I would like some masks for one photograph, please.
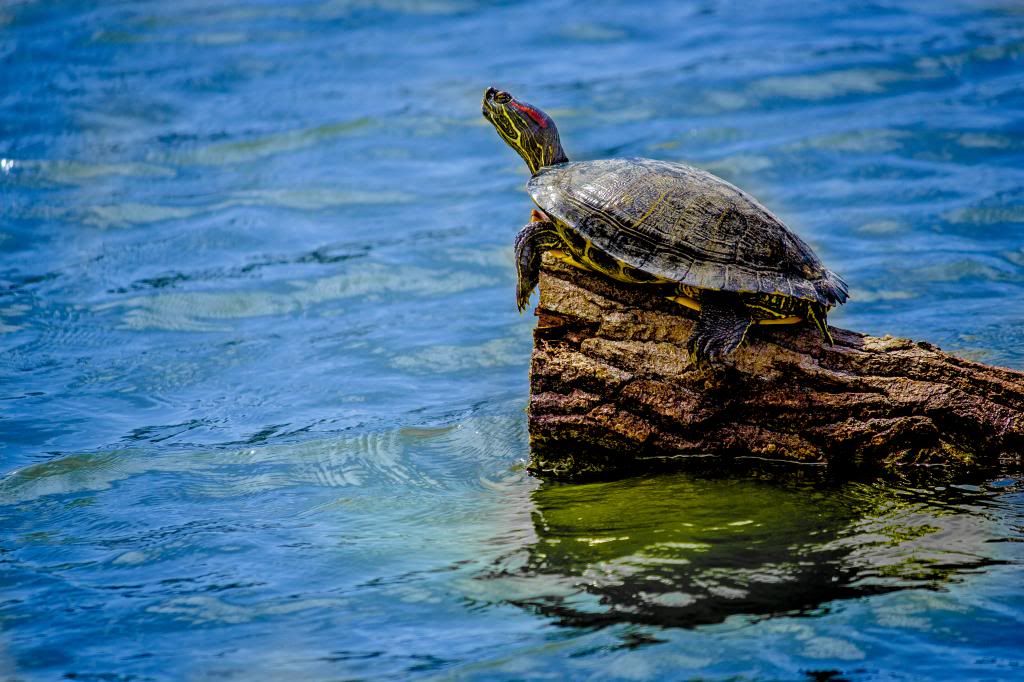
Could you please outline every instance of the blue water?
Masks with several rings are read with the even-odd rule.
[[[1011,679],[1024,677],[1024,489],[1016,472],[939,483],[830,482],[676,475],[576,486],[545,485],[525,474],[527,375],[533,317],[515,312],[511,243],[528,214],[525,167],[478,114],[483,88],[497,84],[552,113],[572,159],[646,155],[694,163],[750,190],[798,231],[852,287],[852,300],[831,317],[838,326],[920,338],[987,362],[1024,369],[1024,13],[1016,2],[696,2],[606,3],[377,0],[377,1],[6,2],[0,5],[0,678],[8,679],[648,679]]]

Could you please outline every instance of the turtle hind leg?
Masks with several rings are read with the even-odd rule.
[[[553,223],[549,221],[535,220],[525,225],[518,234],[515,241],[515,256],[518,279],[516,297],[518,310],[522,312],[528,306],[531,293],[536,286],[539,280],[541,257],[544,251],[559,246],[562,242]]]
[[[727,292],[702,291],[700,315],[687,344],[690,357],[698,367],[724,365],[726,359],[743,341],[752,320],[738,296]]]

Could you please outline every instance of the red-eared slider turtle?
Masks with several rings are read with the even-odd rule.
[[[718,363],[741,344],[750,324],[785,324],[810,320],[829,344],[833,343],[825,320],[828,309],[847,300],[847,283],[824,266],[811,248],[754,198],[711,173],[680,163],[638,158],[570,162],[562,147],[554,121],[542,111],[494,88],[486,89],[481,111],[503,139],[526,161],[532,175],[526,188],[540,211],[518,234],[515,247],[518,275],[517,304],[522,312],[538,280],[541,253],[550,250],[577,267],[593,270],[620,281],[673,287],[671,299],[701,313],[687,346],[698,364]]]

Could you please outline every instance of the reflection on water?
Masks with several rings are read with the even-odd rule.
[[[859,482],[832,486],[726,479],[706,479],[677,475],[584,485],[546,485],[533,492],[535,542],[505,557],[485,577],[507,600],[570,626],[587,627],[626,622],[665,626],[692,627],[720,622],[737,613],[750,617],[814,613],[830,602],[911,588],[936,589],[967,574],[1004,562],[993,557],[988,542],[1014,540],[993,530],[987,509],[996,501],[994,490],[959,486],[917,489]]]

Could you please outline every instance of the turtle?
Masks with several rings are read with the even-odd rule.
[[[482,112],[504,141],[525,160],[531,175],[526,188],[536,208],[516,238],[517,306],[522,313],[539,280],[541,256],[546,250],[572,265],[621,282],[662,287],[667,298],[699,313],[686,345],[691,358],[698,366],[721,367],[742,343],[751,325],[812,323],[826,344],[834,343],[827,324],[827,311],[848,299],[848,287],[842,278],[825,267],[812,248],[752,196],[710,172],[679,162],[637,158],[570,161],[563,149],[555,122],[544,111],[492,86],[483,95]]]

